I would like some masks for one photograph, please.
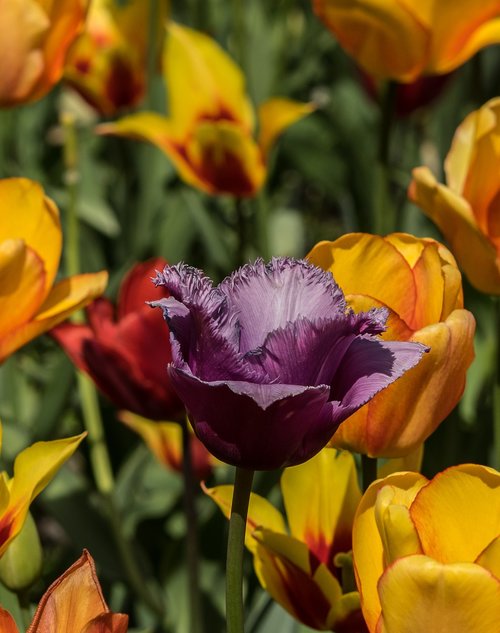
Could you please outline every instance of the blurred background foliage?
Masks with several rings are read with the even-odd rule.
[[[290,128],[273,149],[267,183],[258,197],[236,203],[231,197],[209,197],[183,184],[164,155],[156,148],[118,138],[95,136],[96,114],[66,86],[61,84],[40,102],[0,112],[0,176],[23,176],[38,180],[60,208],[64,229],[68,171],[64,164],[60,113],[69,110],[76,116],[78,143],[78,214],[81,221],[80,243],[83,272],[107,269],[111,278],[106,295],[115,299],[120,280],[134,262],[161,255],[171,263],[182,260],[201,268],[218,281],[243,260],[272,255],[304,256],[317,241],[334,239],[347,231],[372,231],[380,109],[375,96],[368,95],[359,71],[312,12],[308,0],[251,1],[172,0],[171,18],[209,33],[235,58],[244,70],[251,99],[256,105],[275,94],[315,103],[316,112]],[[182,479],[158,464],[138,437],[117,421],[115,408],[100,398],[108,445],[116,477],[116,500],[125,531],[149,585],[147,590],[165,600],[168,632],[188,633],[189,623],[183,541],[186,529],[182,506]],[[131,631],[155,631],[155,617],[125,583],[119,556],[93,484],[85,445],[32,507],[45,549],[44,575],[32,591],[33,601],[87,546],[97,562],[103,589],[112,610],[131,614]],[[442,163],[455,129],[467,113],[498,93],[500,52],[493,48],[481,52],[449,77],[436,101],[394,121],[390,147],[392,201],[396,205],[397,229],[440,239],[435,227],[405,197],[412,167],[426,163],[442,178]],[[30,443],[78,433],[83,427],[73,364],[47,335],[28,344],[0,367],[0,416],[5,426],[1,465],[10,471],[14,456]],[[495,323],[490,302],[465,282],[465,304],[477,318],[476,360],[470,370],[464,399],[426,444],[423,472],[428,477],[450,465],[469,461],[493,465],[490,384],[494,362]],[[213,503],[200,494],[197,499],[202,560],[201,571],[206,631],[224,631],[224,564],[227,525]],[[248,633],[297,633],[308,630],[293,620],[260,589],[247,557]],[[161,76],[155,75],[142,108],[165,112],[164,89]],[[259,473],[253,489],[279,503],[276,485],[280,473]],[[232,481],[229,468],[216,468],[209,484]],[[17,610],[6,589],[0,589],[0,603]]]

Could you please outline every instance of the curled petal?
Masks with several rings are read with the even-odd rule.
[[[283,98],[273,98],[268,100],[260,105],[258,114],[259,124],[259,144],[264,156],[266,156],[280,134],[291,125],[314,111],[314,105],[307,103],[303,103]]]

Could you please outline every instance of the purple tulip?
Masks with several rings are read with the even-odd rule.
[[[419,343],[382,341],[378,335],[384,331],[387,311],[380,308],[357,314],[347,308],[343,293],[330,274],[303,260],[275,258],[267,264],[260,260],[242,267],[216,287],[202,271],[184,264],[168,266],[156,276],[155,283],[166,287],[171,296],[151,303],[162,308],[171,333],[172,361],[168,368],[170,380],[188,410],[196,435],[219,460],[239,467],[264,470],[299,464],[309,459],[325,446],[341,422],[417,363],[427,348]]]

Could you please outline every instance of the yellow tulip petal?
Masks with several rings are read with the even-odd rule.
[[[119,415],[120,420],[141,436],[148,447],[159,462],[170,467],[178,470],[182,468],[182,431],[181,427],[178,423],[170,422],[162,422],[152,421],[127,411],[121,411]]]
[[[424,488],[420,491],[412,505],[410,512],[420,537],[424,553],[443,563],[475,561],[484,549],[500,532],[500,473],[484,466],[474,465],[460,465],[449,469],[439,474]]]
[[[443,185],[438,184],[428,168],[422,167],[413,170],[413,179],[408,192],[410,199],[421,207],[424,212],[435,222],[448,241],[457,260],[472,284],[481,291],[492,294],[500,294],[500,257],[491,241],[482,233],[477,225],[472,211],[467,201]]]
[[[421,444],[415,449],[404,456],[399,458],[390,459],[378,468],[378,478],[384,478],[391,474],[405,471],[420,472],[422,464],[424,451],[424,444]]]
[[[376,633],[427,633],[434,631],[456,633],[482,633],[498,631],[500,619],[500,582],[478,565],[463,563],[443,565],[425,556],[410,556],[399,560],[387,570],[381,579],[378,587],[383,614]]]
[[[43,38],[50,24],[47,16],[38,2],[22,0],[10,0],[0,4],[0,105],[4,107],[23,101],[29,94],[43,70],[43,56],[40,46]]]
[[[279,603],[297,619],[309,626],[322,630],[328,629],[328,617],[331,609],[331,605],[339,601],[342,595],[340,585],[324,565],[319,565],[314,574],[309,563],[309,550],[305,544],[287,535],[274,533],[267,530],[258,529],[255,534],[258,544],[254,559],[255,571],[263,588]]]
[[[382,79],[392,78],[402,82],[411,82],[421,74],[426,62],[427,51],[430,43],[430,33],[404,2],[388,2],[384,0],[363,0],[353,5],[352,0],[314,0],[314,9],[320,18],[335,35],[342,46],[370,75]]]
[[[45,297],[45,281],[46,277],[43,262],[31,248],[27,248],[24,242],[18,239],[12,239],[0,242],[0,346],[9,333],[30,319],[41,305]]]
[[[10,495],[8,506],[0,519],[2,538],[0,544],[0,555],[4,552],[10,541],[20,532],[31,503],[54,476],[63,463],[73,454],[87,433],[75,437],[47,442],[38,442],[21,452],[17,457],[14,464],[14,477],[9,481]]]
[[[76,311],[84,307],[103,293],[106,286],[108,277],[107,272],[103,271],[98,273],[77,275],[59,282],[55,285],[38,312],[32,320],[9,332],[0,340],[0,362],[30,340],[46,332]]]
[[[170,116],[177,132],[182,135],[186,134],[197,120],[204,119],[211,120],[224,119],[236,122],[250,134],[253,128],[253,109],[245,91],[245,84],[242,72],[222,48],[209,36],[172,22],[168,25],[168,33],[163,58],[163,67],[169,95]]]
[[[101,591],[94,564],[92,559],[88,552],[84,551],[83,555],[61,576],[52,584],[42,598],[35,613],[29,632],[34,633],[48,632],[53,633],[67,633],[71,631],[83,631],[87,624],[99,615],[109,611]]]
[[[384,549],[377,525],[375,513],[375,506],[378,493],[385,486],[391,486],[394,490],[393,499],[395,503],[409,507],[414,499],[419,489],[427,483],[427,479],[417,473],[397,473],[384,479],[373,483],[364,494],[358,508],[353,528],[353,555],[357,586],[361,596],[361,603],[364,617],[370,631],[374,631],[380,612],[380,605],[377,590],[377,583],[384,570]]]
[[[360,233],[346,234],[333,242],[321,242],[315,245],[307,257],[313,264],[331,272],[344,293],[363,295],[374,297],[395,312],[411,327],[417,297],[413,274],[409,264],[396,247],[379,236]],[[391,283],[386,282],[391,278]]]
[[[489,571],[500,581],[500,536],[497,536],[481,553],[478,557],[475,562]]]
[[[257,543],[253,535],[256,528],[263,527],[277,534],[286,534],[286,529],[283,515],[268,501],[255,493],[251,493],[247,519],[247,528],[245,538],[245,545],[254,555],[257,547]],[[224,485],[208,488],[202,484],[202,489],[219,507],[226,518],[230,517],[232,499],[234,486],[230,485]]]
[[[58,268],[62,245],[62,235],[58,210],[52,200],[45,196],[42,187],[36,182],[22,178],[12,178],[0,180],[0,243],[8,239],[22,239],[43,261],[46,273],[45,288],[46,295],[53,284]]]
[[[351,534],[354,517],[361,495],[357,479],[356,466],[352,455],[347,452],[338,453],[333,449],[325,448],[313,458],[301,465],[285,469],[281,478],[281,486],[285,508],[292,536],[306,543],[319,560],[328,565],[333,564],[333,552],[345,552],[351,550]]]
[[[272,98],[260,105],[258,110],[259,130],[259,135],[258,142],[264,156],[266,156],[280,134],[288,127],[315,110],[312,104],[303,103],[284,98]]]
[[[18,633],[18,629],[12,616],[5,610],[0,607],[0,630],[3,633]]]

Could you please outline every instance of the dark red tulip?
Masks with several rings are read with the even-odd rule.
[[[95,301],[87,307],[88,324],[65,323],[52,330],[52,335],[59,342],[76,366],[87,373],[94,381],[101,392],[117,406],[153,420],[178,419],[182,412],[182,405],[170,384],[166,367],[171,361],[171,351],[168,331],[159,311],[150,308],[146,302],[168,297],[168,293],[163,287],[155,287],[151,281],[156,271],[164,269],[166,262],[163,258],[157,258],[136,265],[127,275],[121,285],[116,309],[109,300],[102,298]]]

